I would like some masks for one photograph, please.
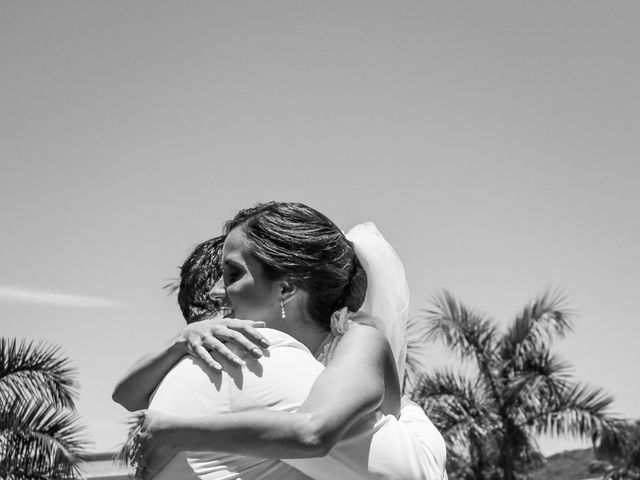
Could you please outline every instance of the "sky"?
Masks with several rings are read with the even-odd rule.
[[[362,221],[374,221],[405,262],[414,314],[420,315],[443,287],[465,303],[489,314],[503,327],[528,302],[547,288],[562,288],[575,312],[573,333],[553,347],[573,365],[576,378],[604,388],[615,397],[613,412],[628,418],[640,418],[639,348],[640,328],[635,309],[639,293],[640,183],[640,32],[637,27],[640,4],[632,1],[449,2],[309,1],[114,1],[105,2],[33,1],[0,2],[0,335],[58,343],[77,369],[80,387],[79,410],[97,450],[111,449],[121,442],[125,412],[110,399],[115,382],[139,355],[162,345],[184,325],[175,301],[161,290],[196,244],[220,233],[223,222],[241,209],[265,200],[302,201],[325,213],[345,230]],[[572,439],[540,440],[544,454],[584,445]],[[432,367],[444,363],[441,350],[434,346],[425,353]]]

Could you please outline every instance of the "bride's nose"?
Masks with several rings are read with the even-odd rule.
[[[214,302],[216,306],[225,317],[231,313],[231,309],[224,284],[223,278],[220,278],[214,285],[210,293],[210,297]]]
[[[217,298],[226,297],[226,291],[223,278],[220,278],[214,285],[212,289],[210,294],[213,299]]]

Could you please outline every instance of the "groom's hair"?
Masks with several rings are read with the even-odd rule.
[[[201,243],[195,247],[180,269],[180,284],[178,292],[178,302],[183,315],[188,324],[198,320],[200,316],[215,314],[219,308],[211,293],[214,285],[222,277],[222,249],[225,238],[224,234]]]

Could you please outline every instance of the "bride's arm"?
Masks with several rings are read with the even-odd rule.
[[[146,428],[143,439],[150,463],[154,464],[154,452],[158,449],[205,451],[215,450],[269,458],[302,458],[324,456],[357,420],[378,408],[385,398],[385,391],[398,392],[398,386],[385,387],[385,372],[393,360],[387,341],[380,332],[369,326],[357,325],[349,329],[340,342],[331,361],[314,383],[307,399],[296,413],[281,412],[264,409],[218,415],[214,417],[185,418],[149,412]],[[399,394],[392,401],[391,410],[399,410]]]
[[[264,322],[216,317],[191,323],[159,350],[141,357],[125,374],[117,384],[111,398],[131,412],[148,408],[150,397],[162,379],[181,358],[188,354],[199,357],[212,368],[220,370],[222,365],[213,358],[225,359],[238,365],[242,364],[241,359],[225,346],[223,342],[234,342],[250,352],[257,358],[262,356],[262,351],[255,346],[268,347],[268,341],[253,327],[264,327]]]

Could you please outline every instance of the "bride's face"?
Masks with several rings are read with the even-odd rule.
[[[266,277],[262,263],[253,256],[241,228],[236,228],[228,234],[223,247],[223,275],[228,301],[233,309],[236,318],[264,321],[269,325],[280,316],[280,282],[270,280]]]

